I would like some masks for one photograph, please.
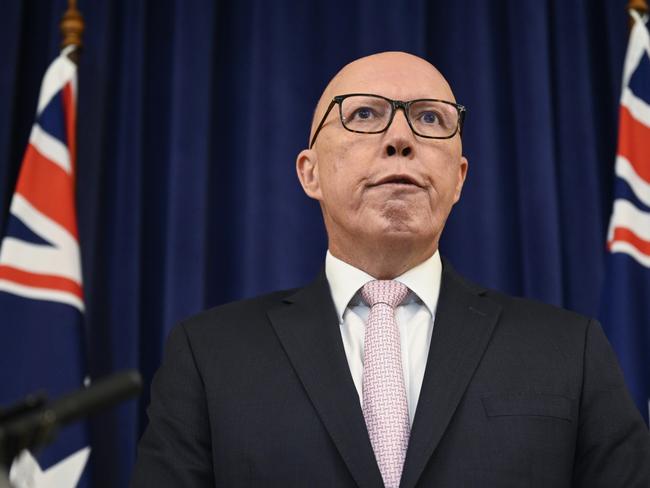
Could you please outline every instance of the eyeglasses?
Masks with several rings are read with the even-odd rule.
[[[435,99],[419,99],[408,101],[393,100],[379,95],[355,93],[335,96],[330,103],[313,136],[309,147],[312,148],[319,133],[323,127],[328,116],[334,105],[338,104],[341,122],[344,128],[351,132],[367,134],[374,134],[386,131],[390,126],[393,120],[397,109],[402,109],[413,133],[421,137],[436,139],[445,139],[453,137],[457,132],[462,134],[462,128],[466,112],[466,108],[462,105],[447,101]]]

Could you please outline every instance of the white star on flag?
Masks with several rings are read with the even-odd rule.
[[[90,448],[86,447],[76,452],[44,471],[41,468],[38,463],[30,453],[26,449],[22,452],[12,465],[10,473],[10,481],[14,488],[74,488],[77,484],[85,466],[90,452]]]

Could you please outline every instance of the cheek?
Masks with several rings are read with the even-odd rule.
[[[321,187],[323,190],[324,198],[336,199],[339,205],[352,206],[360,191],[366,179],[364,171],[366,167],[362,155],[355,151],[351,146],[346,147],[341,147],[336,151],[329,152],[326,159],[327,163],[321,167],[320,172]]]
[[[360,160],[359,155],[352,144],[340,144],[328,154],[329,167],[332,174],[343,178],[352,176],[358,169]]]
[[[429,171],[430,179],[430,183],[433,190],[434,210],[447,210],[453,205],[456,195],[459,179],[460,170],[457,163],[450,161],[446,161],[445,164],[438,165]]]

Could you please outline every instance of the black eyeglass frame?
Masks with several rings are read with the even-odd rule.
[[[383,96],[375,94],[361,93],[352,93],[350,94],[340,95],[333,97],[313,136],[309,146],[311,150],[319,133],[323,127],[327,118],[335,104],[339,104],[339,114],[341,123],[344,129],[354,133],[371,134],[375,134],[385,132],[391,125],[397,110],[402,109],[408,124],[414,134],[421,137],[432,139],[450,139],[458,133],[462,136],[462,129],[467,110],[465,106],[445,100],[437,99],[418,99],[407,101],[393,100]],[[354,96],[364,96],[380,98],[390,103],[392,110],[391,115],[386,125],[382,130],[374,131],[361,131],[348,128],[345,123],[342,111],[342,103],[345,99]],[[458,112],[458,123],[454,131],[448,136],[430,136],[419,133],[412,125],[408,112],[414,102],[431,101],[444,103],[455,107]]]

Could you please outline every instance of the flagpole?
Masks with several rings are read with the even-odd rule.
[[[77,47],[67,56],[78,65],[80,51],[83,46],[82,35],[85,28],[83,17],[78,9],[76,0],[68,0],[68,8],[64,14],[59,25],[62,37],[61,48],[63,49],[69,46],[73,46]]]

